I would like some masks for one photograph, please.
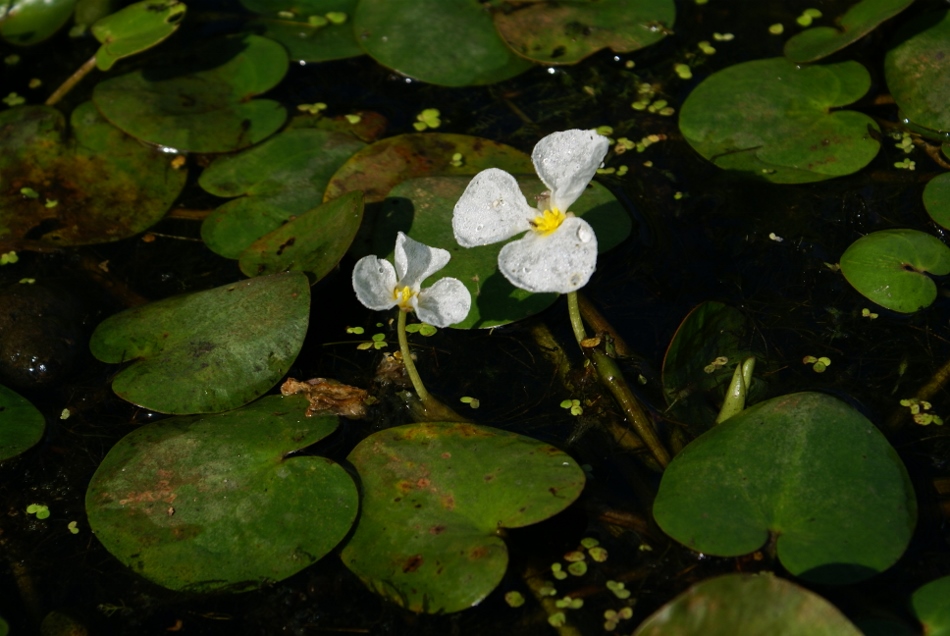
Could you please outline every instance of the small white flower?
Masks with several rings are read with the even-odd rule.
[[[451,256],[447,250],[431,247],[410,238],[399,231],[395,246],[395,269],[390,262],[371,256],[366,256],[356,263],[352,276],[353,286],[359,301],[368,308],[379,311],[386,310],[398,305],[403,311],[414,311],[421,321],[441,328],[460,322],[467,317],[471,304],[471,295],[462,282],[452,277],[442,278],[430,287],[421,290],[421,283],[449,262]]]
[[[498,257],[499,270],[514,286],[533,292],[572,292],[584,286],[596,268],[597,243],[594,231],[587,222],[572,215],[568,210],[583,192],[602,163],[609,148],[609,139],[591,131],[574,129],[551,134],[540,140],[533,150],[532,160],[539,177],[549,190],[539,197],[537,209],[530,207],[513,176],[500,169],[486,169],[474,177],[454,208],[453,227],[456,240],[463,246],[471,247],[499,242],[526,231],[523,237],[504,246]]]

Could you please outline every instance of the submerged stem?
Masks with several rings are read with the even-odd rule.
[[[650,450],[657,462],[664,468],[669,464],[670,458],[669,454],[660,441],[651,420],[630,389],[615,361],[597,348],[585,348],[582,343],[587,338],[580,312],[576,292],[569,292],[567,296],[570,319],[576,340],[589,357],[601,381],[612,394],[633,428]]]
[[[408,344],[406,332],[406,318],[407,312],[400,309],[397,322],[397,334],[404,366],[420,401],[424,404],[430,400],[430,395],[426,389],[420,377],[412,359]]]
[[[96,62],[96,56],[94,55],[81,66],[54,91],[46,101],[44,105],[52,106],[62,99],[72,88],[95,68]]]

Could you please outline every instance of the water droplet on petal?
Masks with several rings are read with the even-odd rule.
[[[577,232],[577,236],[580,241],[584,243],[590,242],[593,237],[593,234],[589,227],[583,225],[578,227]]]

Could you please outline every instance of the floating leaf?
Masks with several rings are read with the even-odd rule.
[[[923,625],[925,635],[930,636],[950,636],[950,577],[944,577],[930,582],[917,589],[912,596],[911,604],[913,613]]]
[[[255,30],[260,29],[260,34],[279,42],[287,48],[290,58],[295,61],[316,62],[347,58],[364,54],[356,40],[350,19],[359,0],[241,0],[241,5],[263,16],[250,22],[250,27]],[[325,18],[328,13],[343,13],[349,18],[338,25]]]
[[[925,187],[923,193],[923,203],[925,208],[933,221],[945,228],[950,229],[950,173],[943,173],[936,176],[929,181]]]
[[[448,250],[453,258],[437,275],[455,277],[464,283],[472,295],[472,307],[466,319],[452,328],[489,328],[509,323],[540,312],[555,301],[558,294],[534,294],[512,286],[498,270],[498,255],[505,243],[469,248],[461,247],[455,239],[451,224],[453,208],[470,181],[470,177],[448,176],[406,180],[394,187],[381,206],[374,235],[374,253],[392,260],[397,231],[402,231],[420,242]],[[598,236],[598,249],[603,252],[619,244],[629,235],[632,225],[629,215],[608,190],[593,182],[572,207],[571,212],[589,222]],[[519,183],[528,200],[545,190],[545,186],[533,175],[519,177]]]
[[[774,398],[755,405],[708,430],[675,457],[664,473],[654,507],[654,519],[667,534],[694,550],[717,556],[736,556],[751,553],[772,543],[783,566],[792,574],[813,582],[842,584],[863,580],[892,566],[908,544],[916,522],[916,499],[902,460],[875,426],[859,413],[834,397],[818,393],[800,393]]]
[[[242,272],[249,276],[278,273],[284,271],[301,271],[309,273],[314,281],[320,280],[334,268],[347,252],[359,228],[363,215],[363,197],[361,192],[353,192],[333,200],[301,215],[253,243],[241,254],[239,263]]]
[[[504,44],[493,25],[489,12],[476,0],[414,0],[410,2],[393,2],[389,0],[360,0],[356,8],[353,27],[364,50],[381,64],[411,78],[446,86],[467,86],[493,83],[514,77],[531,67],[531,63],[519,57]]]
[[[6,0],[0,11],[0,37],[13,44],[20,46],[29,46],[39,43],[55,34],[68,20],[72,15],[76,0]]]
[[[875,232],[862,237],[850,245],[840,259],[841,272],[852,286],[866,298],[888,309],[904,313],[912,313],[928,306],[935,300],[937,292],[935,283],[927,274],[941,276],[950,273],[950,249],[938,239],[920,231],[909,229],[894,229]]]
[[[202,238],[212,250],[228,258],[236,258],[255,241],[280,227],[285,223],[320,204],[330,178],[344,162],[366,145],[349,135],[317,129],[296,129],[283,132],[259,145],[238,154],[218,158],[200,175],[199,184],[207,191],[219,197],[240,197],[222,205],[206,218],[202,226]]]
[[[66,137],[64,117],[55,109],[43,106],[29,106],[0,112],[0,236],[19,239],[29,235],[44,241],[61,245],[81,245],[119,240],[143,231],[161,219],[181,191],[187,176],[186,171],[171,169],[168,155],[146,147],[110,125],[99,114],[91,102],[85,102],[73,111],[70,121],[71,137]],[[34,192],[36,197],[25,196],[25,187]]]
[[[845,14],[836,20],[838,27],[823,26],[810,28],[790,38],[786,43],[784,49],[785,56],[790,60],[797,63],[812,62],[827,56],[851,44],[866,35],[882,23],[898,14],[912,4],[913,0],[861,0],[851,6]]]
[[[91,336],[90,349],[99,360],[114,363],[134,361],[116,375],[112,389],[123,399],[155,411],[180,414],[224,411],[248,403],[272,387],[287,371],[302,346],[309,318],[309,286],[306,276],[299,272],[261,277],[208,290],[170,298],[124,311],[104,320]]]
[[[92,27],[92,33],[102,45],[96,53],[96,64],[99,69],[105,71],[110,69],[119,59],[133,55],[157,45],[175,32],[184,16],[187,6],[177,0],[144,0],[128,6],[97,21]]]
[[[864,67],[852,61],[822,66],[799,67],[783,57],[741,63],[715,73],[702,82],[686,99],[680,111],[680,130],[694,149],[721,168],[741,172],[776,183],[806,183],[854,173],[869,163],[878,152],[879,144],[870,130],[879,131],[873,119],[861,113],[837,109],[858,100],[870,87],[870,76]]]
[[[474,175],[484,169],[495,167],[514,173],[535,173],[529,156],[510,146],[473,136],[439,133],[411,133],[384,139],[365,148],[351,157],[332,177],[326,191],[325,199],[330,200],[344,193],[359,190],[364,191],[367,208],[364,226],[352,250],[356,257],[373,253],[373,235],[377,210],[371,205],[383,200],[397,184],[407,179],[427,176]],[[457,154],[462,160],[453,159]]]
[[[45,429],[45,418],[30,402],[7,387],[0,386],[0,462],[16,456],[31,448],[41,440]]]
[[[94,89],[93,100],[104,116],[122,130],[144,141],[184,151],[214,153],[235,151],[257,143],[274,133],[286,120],[285,108],[274,100],[249,98],[273,87],[282,79],[288,68],[287,53],[281,45],[271,40],[253,35],[209,40],[196,49],[187,49],[186,59],[172,62],[161,68],[138,71],[102,81]]]
[[[663,636],[671,634],[703,634],[709,636],[748,636],[762,634],[777,636],[861,636],[861,632],[835,607],[817,594],[770,574],[728,574],[697,583],[658,610],[641,624],[632,636]]]
[[[672,0],[603,0],[593,2],[589,0],[534,0],[520,3],[516,10],[494,12],[494,21],[500,35],[513,50],[532,61],[544,64],[573,64],[606,47],[617,53],[629,53],[659,41],[672,31],[675,15],[675,6]]]
[[[507,566],[507,550],[498,530],[530,525],[559,513],[579,496],[585,481],[582,469],[564,452],[534,439],[487,427],[452,423],[426,423],[395,427],[375,433],[358,444],[348,458],[362,477],[363,497],[361,516],[356,530],[341,554],[342,561],[373,591],[415,612],[439,613],[459,611],[479,603],[501,581]]]
[[[103,545],[127,567],[164,587],[195,592],[240,591],[287,578],[324,556],[347,534],[358,510],[358,492],[345,469],[328,459],[310,455],[288,456],[328,436],[339,425],[336,415],[305,416],[309,403],[304,396],[268,396],[244,408],[218,415],[176,417],[142,426],[123,438],[110,450],[91,480],[85,497],[89,525]]]
[[[746,358],[754,354],[750,347],[752,329],[745,315],[733,307],[714,301],[707,301],[697,306],[686,316],[674,335],[664,357],[662,372],[662,380],[664,396],[674,417],[689,426],[694,433],[702,431],[713,425],[723,398],[723,394],[732,377],[734,368]]]
[[[950,111],[946,108],[950,100],[950,11],[944,10],[923,14],[905,24],[894,36],[895,45],[887,52],[884,68],[887,85],[902,114],[915,124],[937,131],[950,131]]]

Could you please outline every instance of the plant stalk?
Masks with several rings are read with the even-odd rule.
[[[400,309],[397,322],[397,334],[404,365],[411,382],[419,399],[424,405],[432,399],[425,387],[414,364],[408,344],[406,329],[406,320],[407,312]]]
[[[81,66],[54,91],[45,102],[45,105],[50,106],[54,105],[60,101],[71,89],[95,68],[96,64],[95,54]]]
[[[657,462],[664,468],[669,464],[670,458],[669,454],[660,441],[650,419],[628,386],[619,368],[613,360],[597,348],[585,348],[582,344],[587,338],[580,312],[576,292],[569,292],[567,296],[570,320],[577,342],[589,357],[601,380],[617,401],[634,430],[650,450]]]

